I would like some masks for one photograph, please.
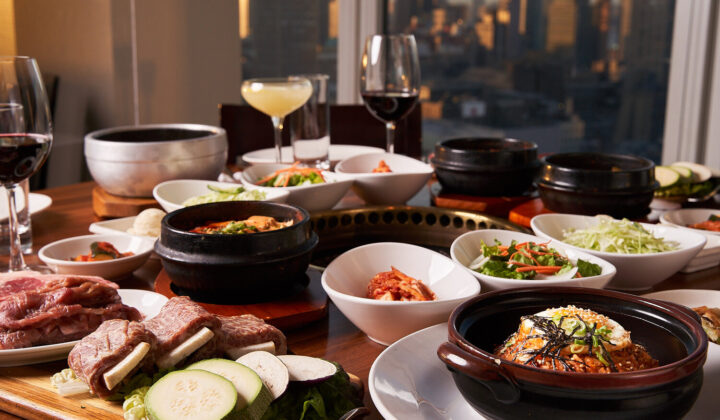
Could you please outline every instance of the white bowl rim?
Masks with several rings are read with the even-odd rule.
[[[473,290],[470,294],[446,299],[441,299],[429,301],[388,301],[359,297],[340,292],[331,287],[327,282],[327,274],[337,259],[348,253],[364,248],[390,244],[394,245],[400,245],[423,250],[448,260],[456,268],[462,268],[462,266],[451,259],[435,251],[417,245],[397,242],[377,242],[363,245],[350,249],[334,259],[326,268],[321,277],[321,283],[326,292],[330,295],[334,295],[351,302],[368,304],[373,306],[430,305],[465,300],[480,293],[481,289],[481,285],[476,279],[467,272],[468,278],[472,278],[473,282],[470,283]],[[463,269],[459,271],[464,273]]]
[[[161,182],[154,187],[152,192],[155,199],[159,201],[162,200],[170,204],[182,207],[182,203],[176,202],[162,196],[159,192],[160,189],[168,185],[192,182],[197,183],[201,182],[206,183],[221,184],[229,186],[227,187],[233,186],[242,187],[248,190],[260,190],[261,186],[250,187],[241,183],[237,183],[213,180],[187,179],[174,179]],[[278,198],[289,195],[289,192],[273,186],[271,191],[267,191],[263,188],[263,192],[274,193],[267,196],[265,200],[244,200],[247,201],[265,201]]]
[[[475,271],[457,261],[453,258],[456,263],[464,268],[477,277],[486,277],[492,280],[506,281],[510,281],[514,284],[531,286],[534,285],[541,286],[549,284],[560,287],[558,283],[578,281],[584,281],[606,276],[614,276],[617,272],[617,268],[611,263],[599,257],[577,249],[570,249],[590,262],[600,260],[603,264],[599,264],[603,270],[599,275],[578,278],[564,279],[513,279],[489,275]],[[459,240],[466,236],[476,236],[480,233],[495,232],[502,232],[514,235],[525,235],[535,238],[541,242],[545,239],[534,235],[520,232],[498,229],[486,229],[467,232],[457,237],[453,242],[450,249],[452,258],[455,254],[454,250]],[[553,243],[552,247],[566,252],[570,247],[564,244],[557,245]],[[555,238],[548,241],[555,243],[560,243]],[[604,272],[605,268],[608,268],[609,272]]]
[[[38,252],[38,256],[42,261],[53,264],[71,266],[96,267],[144,257],[150,254],[154,249],[155,239],[148,237],[124,235],[125,234],[91,234],[89,235],[75,236],[55,241],[43,246]],[[85,262],[81,261],[62,260],[45,255],[48,249],[68,243],[89,239],[91,238],[98,238],[98,241],[111,242],[113,238],[125,241],[129,239],[137,238],[143,242],[147,242],[148,249],[133,255],[116,259],[100,261],[89,261]]]
[[[708,239],[702,234],[691,231],[691,230],[664,224],[659,225],[646,223],[637,222],[643,227],[653,233],[656,228],[668,229],[675,234],[682,236],[689,236],[689,238],[694,240],[692,244],[684,246],[681,244],[680,248],[673,250],[654,253],[632,254],[615,253],[588,249],[572,245],[552,236],[539,228],[537,230],[548,237],[564,246],[595,255],[600,257],[633,259],[646,258],[654,256],[673,256],[693,249],[697,247],[702,248]],[[569,216],[591,220],[596,216],[590,216],[571,214],[559,214],[543,214],[534,216],[531,220],[531,226],[534,232],[536,229],[536,224],[535,219],[539,220],[553,218],[560,218]]]
[[[340,161],[335,168],[336,173],[348,175],[359,175],[371,177],[383,177],[405,175],[415,175],[432,173],[434,170],[431,165],[411,157],[397,154],[390,154],[386,152],[369,153],[353,156]],[[343,170],[342,167],[343,163],[368,157],[369,156],[373,156],[380,157],[390,155],[395,156],[401,160],[414,161],[413,164],[417,164],[418,169],[416,170],[397,172],[380,173],[366,172],[354,172]]]
[[[697,213],[720,214],[720,209],[702,208],[682,208],[678,209],[674,209],[663,213],[660,217],[660,223],[666,226],[670,226],[689,230],[695,232],[707,235],[707,234],[714,235],[720,235],[720,232],[713,231],[694,228],[688,226],[684,226],[676,223],[670,219],[672,216],[684,213]]]

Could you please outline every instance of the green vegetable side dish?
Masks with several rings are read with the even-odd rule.
[[[509,246],[505,246],[496,239],[495,244],[491,246],[481,242],[483,254],[470,263],[469,268],[486,275],[503,278],[523,280],[530,279],[574,278],[595,276],[602,274],[602,267],[591,262],[579,259],[576,266],[567,258],[554,249],[534,242],[518,242],[513,240]]]
[[[289,187],[305,185],[325,183],[326,182],[319,172],[308,172],[306,173],[297,173],[291,174],[281,173],[257,185],[268,187]]]
[[[597,224],[585,229],[569,229],[565,231],[563,240],[571,245],[587,249],[604,252],[626,254],[645,254],[672,251],[678,249],[679,244],[673,241],[668,241],[656,237],[641,225],[628,219],[616,220],[608,216],[596,216]]]
[[[218,202],[229,201],[255,201],[264,200],[267,198],[267,194],[263,191],[259,190],[247,190],[242,186],[226,188],[221,188],[211,185],[207,185],[207,187],[211,192],[206,194],[192,197],[184,201],[182,205],[186,207],[195,205]]]

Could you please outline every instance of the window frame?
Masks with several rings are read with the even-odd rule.
[[[711,118],[712,115],[720,115],[720,32],[717,28],[720,17],[720,7],[715,0],[676,0],[675,5],[667,100],[663,138],[662,163],[669,163],[681,160],[696,161],[720,169],[720,140],[711,141],[720,138],[720,118]],[[359,83],[360,59],[363,47],[363,41],[367,35],[378,33],[381,28],[384,15],[384,2],[380,0],[339,0],[338,67],[338,92],[337,103],[342,104],[362,104],[358,88]]]

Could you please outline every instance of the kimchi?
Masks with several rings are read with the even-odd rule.
[[[367,297],[371,299],[393,301],[426,301],[437,300],[437,295],[419,280],[406,275],[392,266],[390,271],[376,274],[370,282],[368,286],[368,292]]]

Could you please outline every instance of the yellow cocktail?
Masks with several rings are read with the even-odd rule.
[[[299,77],[250,79],[243,82],[241,90],[242,95],[249,105],[271,117],[275,131],[276,162],[281,163],[282,130],[285,116],[299,108],[312,96],[312,85],[308,79]]]

